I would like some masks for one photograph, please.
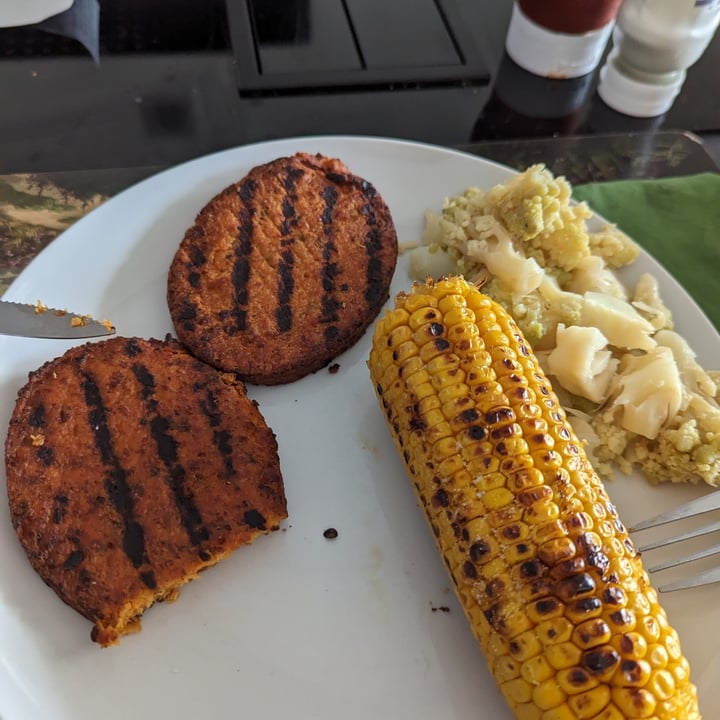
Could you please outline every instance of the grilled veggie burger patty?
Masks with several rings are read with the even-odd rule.
[[[371,183],[352,174],[340,160],[300,153],[253,168],[244,179],[224,190],[207,204],[185,235],[171,265],[168,281],[168,306],[178,338],[192,353],[221,370],[235,372],[247,382],[269,385],[290,382],[320,368],[356,342],[388,299],[389,288],[397,260],[397,238],[389,210]]]
[[[287,512],[275,437],[235,376],[224,375],[190,355],[178,342],[119,337],[76,347],[32,373],[19,394],[6,439],[7,488],[13,525],[34,569],[64,601],[94,623],[92,638],[103,646],[116,643],[122,634],[139,629],[139,617],[155,601],[174,598],[179,587],[238,547],[277,527]]]

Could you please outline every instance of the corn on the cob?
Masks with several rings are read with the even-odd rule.
[[[491,671],[518,720],[700,720],[696,693],[680,645],[627,533],[527,342],[510,316],[496,303],[459,277],[415,285],[409,294],[399,294],[395,306],[376,325],[369,363],[371,377],[391,431],[473,631],[485,653]]]

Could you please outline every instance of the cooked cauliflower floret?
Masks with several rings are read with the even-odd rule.
[[[677,426],[663,428],[650,443],[646,438],[626,432],[615,424],[612,419],[604,416],[594,416],[592,425],[598,436],[599,440],[591,449],[592,456],[599,473],[610,477],[613,464],[627,474],[636,466],[651,482],[694,483],[702,481],[712,486],[720,485],[720,434],[714,434],[702,429],[699,422],[693,419],[681,421]]]
[[[525,295],[536,289],[540,283],[544,275],[543,271],[534,259],[524,257],[514,247],[508,234],[498,226],[494,237],[481,240],[472,240],[468,242],[467,254],[470,258],[483,264],[491,274],[500,279],[511,292],[520,295]]]
[[[669,348],[672,352],[676,364],[677,364],[684,387],[690,392],[714,398],[718,390],[716,385],[711,377],[697,362],[695,353],[690,347],[685,339],[677,333],[671,330],[661,330],[655,334],[654,339],[660,345]]]
[[[712,486],[720,485],[720,436],[705,432],[695,419],[690,419],[675,427],[663,429],[651,444],[632,441],[626,451],[626,456],[630,462],[634,463],[654,482],[695,482],[701,480]]]
[[[502,222],[526,255],[533,258],[543,267],[552,267],[568,271],[572,270],[582,258],[590,254],[585,222],[592,214],[585,203],[570,203],[571,189],[564,177],[555,177],[542,165],[537,164],[503,184],[496,186],[487,192],[483,199],[483,214],[492,215]]]
[[[636,259],[640,250],[637,244],[613,224],[606,224],[601,231],[589,233],[589,245],[591,253],[604,259],[608,267],[617,268],[627,265]]]
[[[424,278],[429,276],[435,279],[445,275],[454,275],[457,271],[457,256],[451,253],[443,248],[436,245],[423,245],[411,249],[408,254],[409,258],[409,271],[412,277],[417,278]]]
[[[557,211],[557,219],[554,225],[528,242],[527,254],[538,259],[539,263],[545,267],[555,268],[568,272],[574,270],[580,262],[590,254],[587,231],[584,223],[591,215],[586,206],[581,204],[561,207]]]
[[[657,346],[644,355],[624,355],[620,369],[620,374],[615,377],[610,389],[611,397],[610,408],[604,412],[610,417],[615,417],[623,428],[649,439],[656,438],[662,427],[675,417],[680,409],[683,399],[683,390],[679,372],[669,348]]]
[[[633,306],[658,330],[665,328],[672,329],[673,324],[671,311],[665,305],[660,297],[656,278],[648,273],[644,273],[638,278],[631,301]]]
[[[558,324],[556,335],[556,347],[548,354],[547,365],[549,371],[565,389],[574,394],[588,399],[599,404],[605,399],[611,380],[619,362],[607,348],[607,340],[597,328],[574,326],[568,327]]]
[[[493,278],[482,286],[482,290],[506,308],[511,314],[530,344],[535,348],[539,347],[540,343],[547,333],[545,303],[537,291],[524,296],[515,295],[497,279]]]
[[[563,284],[563,289],[567,291],[582,294],[592,291],[610,295],[625,300],[627,299],[627,291],[614,272],[608,268],[602,258],[594,255],[589,255],[580,260],[567,279]]]
[[[619,348],[650,350],[655,344],[651,337],[654,330],[653,326],[644,318],[628,303],[620,299],[600,293],[591,291],[584,294],[580,324],[591,327],[597,327],[607,339],[608,343]]]

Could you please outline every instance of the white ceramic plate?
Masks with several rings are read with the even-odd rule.
[[[240,550],[182,590],[178,603],[155,606],[145,614],[142,633],[125,638],[120,645],[103,651],[89,640],[90,624],[62,603],[31,569],[11,527],[5,502],[0,505],[0,716],[5,720],[93,720],[251,716],[305,720],[439,718],[446,720],[499,720],[511,717],[488,672],[459,607],[391,443],[370,385],[365,364],[369,335],[339,358],[340,371],[333,375],[324,370],[288,386],[250,389],[278,438],[289,506],[286,528]],[[506,180],[512,171],[472,156],[417,144],[376,138],[300,138],[244,147],[197,159],[147,180],[113,198],[58,238],[24,271],[7,293],[8,299],[46,303],[113,319],[121,334],[162,337],[172,328],[165,302],[166,271],[185,229],[205,202],[256,164],[301,150],[341,157],[354,172],[373,182],[391,209],[401,242],[419,238],[426,208],[439,209],[443,198],[473,185],[484,187]],[[667,595],[665,604],[682,638],[700,690],[706,718],[720,717],[720,656],[712,629],[720,626],[720,587]],[[65,342],[0,337],[0,432],[4,435],[17,391],[30,370],[67,349]],[[675,312],[678,325],[707,365],[720,355],[720,337],[682,289],[651,259],[642,255],[632,273],[650,269],[659,276],[665,299]],[[700,492],[688,487],[651,487],[639,478],[615,480],[608,489],[628,524]],[[392,291],[408,287],[406,258],[401,258]],[[329,526],[340,531],[336,541],[322,537]]]

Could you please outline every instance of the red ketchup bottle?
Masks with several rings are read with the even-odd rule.
[[[579,77],[594,71],[599,63],[611,34],[622,0],[516,0],[506,40],[506,49],[509,55],[517,64],[536,75],[561,79]]]

